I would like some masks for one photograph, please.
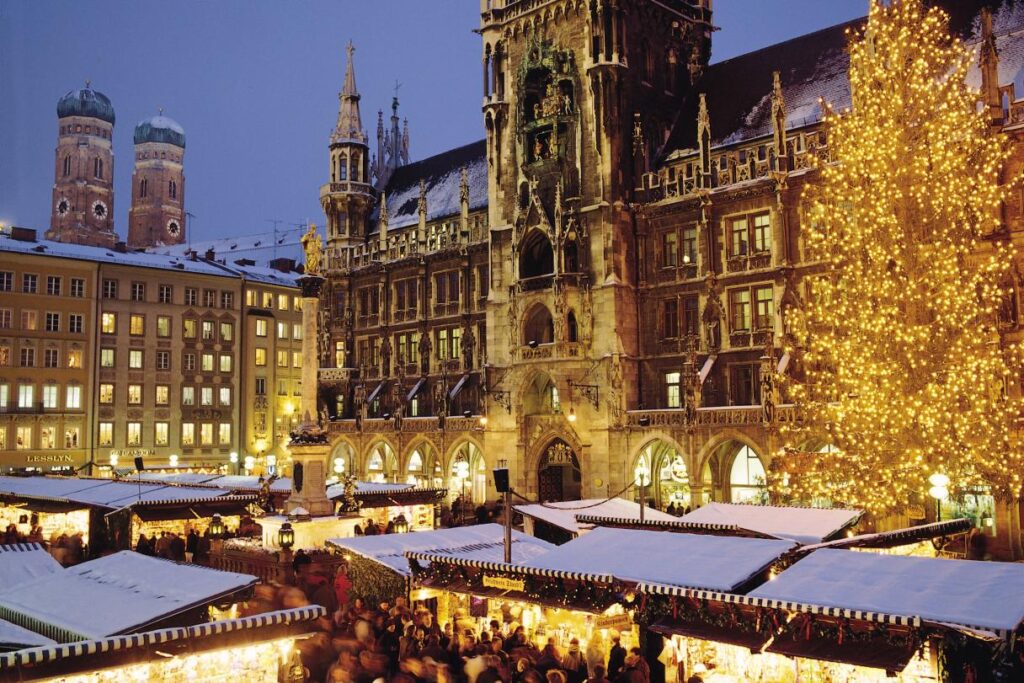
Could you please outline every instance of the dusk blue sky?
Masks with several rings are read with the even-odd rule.
[[[270,230],[270,221],[323,223],[317,192],[327,175],[327,138],[337,116],[337,95],[342,83],[346,41],[354,40],[364,128],[374,137],[378,108],[389,108],[394,82],[399,80],[400,115],[409,117],[412,159],[419,159],[482,138],[480,42],[472,30],[479,23],[477,0],[308,0],[301,2],[239,0],[152,2],[133,0],[0,0],[0,155],[0,223],[48,229],[56,138],[56,101],[91,78],[94,87],[110,97],[115,108],[115,228],[126,235],[132,165],[132,135],[135,124],[161,107],[184,126],[187,136],[185,163],[187,210],[196,216],[188,229],[193,240]],[[863,15],[868,0],[714,0],[713,62]]]

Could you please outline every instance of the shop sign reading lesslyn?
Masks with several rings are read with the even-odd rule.
[[[73,459],[71,455],[61,454],[39,454],[35,455],[26,455],[26,463],[72,463]]]
[[[483,579],[483,586],[494,588],[501,590],[508,590],[521,592],[525,591],[525,581],[522,579],[515,579],[499,576],[493,576],[484,574]]]

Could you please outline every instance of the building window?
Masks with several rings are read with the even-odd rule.
[[[34,384],[20,384],[18,388],[18,407],[23,409],[34,407]]]
[[[679,331],[678,311],[679,311],[678,301],[674,298],[663,301],[662,320],[662,338],[673,338],[678,337]]]
[[[133,282],[131,285],[131,301],[145,301],[145,283]]]
[[[334,353],[335,367],[340,368],[345,367],[346,359],[346,353],[345,342],[336,340]]]
[[[191,386],[182,387],[182,406],[191,406],[195,405],[195,387]]]
[[[229,291],[221,291],[221,309],[233,309],[233,292]]]
[[[219,366],[220,372],[227,373],[232,372],[232,364],[233,356],[226,354],[221,354],[219,360]]]
[[[173,287],[170,285],[160,284],[158,290],[158,299],[159,303],[168,304],[172,303],[173,293]]]
[[[98,429],[98,444],[101,446],[113,446],[113,422],[100,422]]]
[[[127,422],[127,440],[126,442],[128,446],[137,446],[141,445],[141,440],[142,424],[139,422]]]
[[[220,336],[222,341],[227,342],[233,341],[233,331],[234,327],[233,323],[227,322],[221,322],[220,325]]]
[[[262,377],[256,377],[255,380],[255,394],[259,396],[266,396],[266,378]]]
[[[207,289],[203,291],[203,299],[205,307],[212,308],[216,306],[217,294],[218,293],[214,290]]]
[[[118,294],[118,281],[113,279],[104,279],[102,283],[102,298],[107,299],[116,299]]]
[[[674,409],[681,407],[681,401],[680,382],[681,372],[669,372],[664,375],[665,379],[666,393],[666,407]]]
[[[37,312],[33,310],[22,310],[21,315],[21,329],[26,330],[33,331],[37,329]]]
[[[98,399],[100,404],[112,404],[114,401],[114,384],[110,383],[103,383],[99,385],[99,395]]]
[[[690,337],[696,337],[699,333],[699,317],[698,296],[688,296],[682,298],[682,313],[683,335]]]
[[[169,442],[169,423],[165,422],[156,422],[154,425],[154,445],[159,446],[167,446]]]
[[[170,370],[170,351],[158,350],[156,353],[156,364],[157,370]]]
[[[256,306],[257,296],[256,290],[250,289],[245,290],[245,302],[246,306]]]
[[[10,397],[9,393],[10,389],[9,384],[5,383],[0,383],[0,409],[4,409],[8,408]],[[0,450],[4,446],[0,443]]]
[[[177,198],[177,183],[173,180],[169,180],[169,196],[172,200]]]
[[[62,278],[58,276],[47,276],[47,294],[51,296],[60,296],[62,287]]]
[[[294,323],[292,326],[292,339],[297,341],[302,339],[302,325],[298,323]]]
[[[435,275],[436,304],[455,304],[459,302],[461,298],[460,291],[460,271],[451,271]]]
[[[683,264],[696,264],[697,260],[697,230],[696,226],[683,228],[682,249],[682,258]]]
[[[58,397],[58,386],[53,383],[43,385],[42,390],[42,407],[45,409],[57,409],[59,404]]]
[[[37,288],[38,276],[34,274],[23,274],[22,293],[29,293],[33,294],[37,292]]]
[[[171,333],[171,320],[170,316],[157,316],[156,323],[156,333],[158,337],[169,337]]]
[[[288,331],[289,327],[288,323],[284,322],[277,322],[277,339],[282,340],[288,340]]]
[[[76,427],[69,427],[65,429],[64,442],[64,447],[68,449],[74,449],[79,447],[80,428]],[[0,448],[3,448],[4,440],[0,437]]]
[[[207,387],[205,386],[200,388],[200,406],[212,406],[214,393],[213,392],[213,387]]]
[[[100,366],[106,368],[113,368],[115,365],[115,348],[102,348],[100,354]]]
[[[258,337],[266,337],[267,335],[268,327],[267,320],[263,319],[257,319],[255,322],[255,335]]]
[[[773,289],[771,285],[766,286],[759,286],[754,288],[755,312],[755,318],[754,322],[756,330],[767,330],[773,328],[774,309],[773,300]]]
[[[277,350],[277,368],[288,368],[288,350]]]
[[[736,289],[729,292],[731,316],[731,332],[749,332],[751,329],[751,313],[750,290],[746,289]]]
[[[752,230],[753,236],[752,240],[754,253],[765,253],[771,251],[771,228],[769,215],[767,213],[757,215],[752,218]]]
[[[302,368],[302,351],[292,351],[292,368]]]
[[[232,391],[230,387],[223,387],[223,386],[219,388],[219,395],[218,397],[219,405],[227,407],[231,405]]]
[[[203,446],[213,445],[213,423],[201,423],[200,442]]]
[[[116,313],[105,312],[101,314],[101,332],[104,334],[116,334],[117,330],[117,317]]]
[[[0,309],[0,329],[10,329],[13,324],[13,313],[12,309],[6,308],[4,309]]]
[[[35,348],[31,347],[22,347],[20,350],[20,367],[35,367]]]
[[[84,320],[84,316],[81,314],[69,314],[69,332],[75,334],[80,334],[83,332]]]
[[[140,336],[144,335],[145,329],[145,320],[144,315],[138,314],[130,314],[129,334],[132,336]]]
[[[459,358],[460,350],[461,328],[456,327],[439,330],[437,334],[437,358],[442,361],[453,360]]]
[[[76,410],[81,409],[82,388],[78,385],[68,385],[66,388],[66,397],[65,408],[69,410]]]
[[[738,257],[750,254],[763,254],[771,251],[771,231],[770,216],[767,212],[751,215],[731,218],[730,257]]]
[[[760,401],[759,363],[747,363],[730,365],[729,379],[730,383],[730,397],[732,405],[757,405]]]
[[[128,384],[128,405],[142,405],[142,384]]]
[[[60,332],[60,314],[55,312],[46,312],[45,317],[44,328],[46,332]]]
[[[215,337],[215,323],[212,321],[202,321],[201,327],[202,331],[202,339],[205,341],[213,341]]]
[[[181,446],[194,446],[195,442],[195,427],[194,423],[183,423],[181,427]]]
[[[99,179],[103,179],[103,160],[98,157],[94,157],[94,174],[95,178]]]
[[[220,423],[219,427],[218,442],[221,446],[231,444],[231,433],[232,431],[230,423]]]
[[[65,155],[62,166],[62,172],[64,177],[70,176],[71,172],[71,159],[70,155]],[[70,127],[67,128],[70,129]]]
[[[278,294],[277,299],[277,304],[278,310],[283,311],[287,311],[289,308],[289,299],[288,295],[284,294]]]
[[[169,385],[156,385],[155,390],[155,404],[158,406],[164,406],[169,405]]]
[[[85,294],[85,280],[81,278],[71,278],[70,283],[70,296],[77,298],[84,298]]]
[[[148,191],[148,179],[144,178],[140,180],[139,187],[139,197],[143,198],[147,197]]]
[[[279,379],[277,386],[277,394],[280,396],[287,396],[288,384],[287,380],[283,379]]]
[[[254,349],[255,353],[255,366],[260,367],[265,367],[267,364],[267,350],[264,348],[258,347]]]
[[[129,369],[143,369],[143,350],[133,349],[129,351]]]
[[[67,368],[82,368],[82,351],[78,349],[72,349],[67,352]]]
[[[196,306],[198,302],[198,290],[195,288],[185,288],[184,293],[184,301],[186,306]]]
[[[211,352],[205,352],[201,354],[201,372],[214,372],[214,354]]]
[[[0,271],[0,291],[12,291],[13,287],[13,272],[7,271]]]
[[[677,241],[678,237],[676,231],[673,231],[662,234],[662,267],[676,267],[678,264],[678,246]]]
[[[273,304],[274,298],[273,293],[269,292],[262,292],[261,301],[262,305],[261,307],[268,310],[273,308]]]
[[[186,371],[194,371],[196,367],[196,357],[194,353],[185,353],[183,357],[183,366]]]
[[[44,349],[44,368],[55,368],[59,367],[59,353],[58,349],[52,348]]]
[[[193,319],[183,319],[183,338],[188,339],[192,339],[196,338],[197,330],[197,321]]]
[[[375,286],[361,288],[358,293],[358,300],[359,316],[366,317],[379,314],[379,288]]]
[[[11,349],[9,345],[5,344],[0,344],[0,367],[9,367],[11,364]]]
[[[40,428],[40,449],[53,449],[57,447],[56,442],[56,428],[52,426],[44,426]]]
[[[33,428],[30,426],[18,426],[16,433],[16,450],[27,450],[32,448],[33,438]]]

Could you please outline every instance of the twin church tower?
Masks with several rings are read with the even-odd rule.
[[[87,81],[85,88],[68,92],[57,103],[58,129],[50,227],[46,234],[47,239],[91,246],[113,247],[119,240],[114,228],[113,149],[112,138],[115,121],[114,109],[108,97],[92,88]],[[128,246],[134,248],[179,244],[185,240],[185,217],[183,160],[185,149],[185,135],[182,126],[162,113],[139,122],[134,131],[135,164],[132,181],[132,205],[129,213]]]

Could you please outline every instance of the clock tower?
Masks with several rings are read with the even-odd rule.
[[[115,116],[111,102],[105,95],[92,89],[87,81],[85,88],[70,91],[60,99],[57,106],[58,124],[58,139],[55,162],[55,181],[53,185],[50,228],[46,234],[47,239],[70,243],[110,247],[118,241],[113,225],[113,159],[112,138]]]
[[[135,164],[132,181],[132,206],[129,213],[128,246],[135,248],[180,244],[185,241],[185,220],[183,159],[185,150],[185,134],[183,128],[174,120],[161,113],[143,120],[136,127],[134,133]]]

